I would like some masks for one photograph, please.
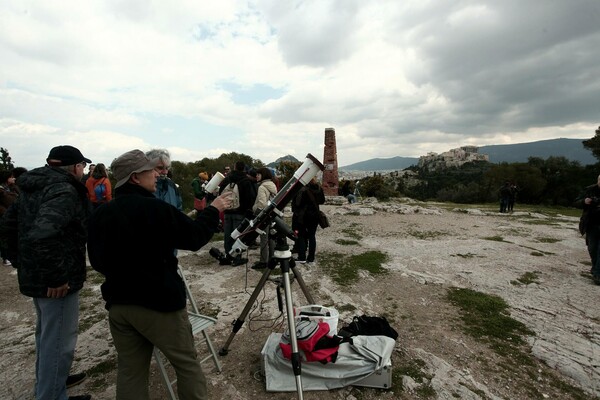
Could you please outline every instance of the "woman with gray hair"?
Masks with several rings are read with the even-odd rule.
[[[155,169],[159,175],[156,186],[156,191],[154,192],[154,196],[172,205],[181,211],[183,211],[182,198],[177,185],[168,175],[171,168],[171,160],[169,151],[165,149],[153,149],[145,153],[149,159],[158,159],[159,161]]]

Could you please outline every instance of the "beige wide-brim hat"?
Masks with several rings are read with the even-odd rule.
[[[117,181],[115,188],[118,188],[127,182],[132,174],[154,169],[160,161],[159,158],[153,159],[148,158],[141,150],[136,149],[127,152],[116,158],[111,165],[111,170],[114,177]]]

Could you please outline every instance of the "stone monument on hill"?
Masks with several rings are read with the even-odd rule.
[[[335,130],[332,128],[326,128],[325,131],[323,164],[325,168],[323,172],[322,186],[325,196],[337,196],[339,184],[338,175],[337,152],[336,147]]]

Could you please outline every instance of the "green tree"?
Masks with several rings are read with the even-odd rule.
[[[375,197],[379,200],[387,200],[391,197],[397,196],[398,194],[394,189],[394,187],[387,183],[383,177],[379,174],[375,174],[374,176],[365,178],[360,181],[359,189],[362,196],[371,197]]]
[[[222,172],[226,166],[230,166],[232,169],[237,161],[243,161],[248,167],[257,168],[264,166],[261,160],[255,159],[247,155],[234,152],[230,153],[223,153],[217,159],[204,158],[199,161],[185,163],[178,161],[172,161],[171,169],[173,181],[178,185],[182,198],[184,210],[192,210],[194,198],[191,184],[193,179],[201,172],[206,172],[211,176],[218,172]]]
[[[600,126],[595,132],[595,136],[588,140],[586,140],[582,142],[584,147],[592,151],[593,155],[599,160],[600,160]]]
[[[300,162],[288,161],[281,161],[277,167],[277,171],[279,176],[280,181],[280,185],[283,186],[290,180],[297,169],[302,165]]]
[[[13,169],[14,165],[7,149],[0,147],[0,170],[8,171]]]

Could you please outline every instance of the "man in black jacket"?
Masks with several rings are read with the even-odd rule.
[[[106,276],[101,288],[109,315],[109,324],[114,343],[118,353],[117,399],[148,399],[149,366],[154,345],[161,350],[176,370],[179,398],[184,399],[207,399],[206,381],[197,357],[186,309],[186,294],[184,284],[177,271],[177,259],[174,254],[174,249],[198,250],[210,240],[218,225],[219,212],[230,206],[229,195],[219,196],[193,220],[173,206],[153,196],[159,172],[154,169],[159,164],[159,159],[149,159],[141,150],[131,150],[114,160],[110,168],[116,180],[115,199],[97,208],[90,219],[88,245],[89,257],[93,268]]]
[[[230,263],[235,266],[247,262],[247,259],[239,257],[233,258],[229,254],[235,241],[231,236],[232,232],[241,224],[246,217],[251,218],[253,217],[252,209],[257,195],[256,188],[253,182],[248,179],[245,169],[245,165],[243,161],[237,161],[235,164],[235,170],[229,173],[225,179],[220,183],[220,193],[231,190],[234,191],[234,186],[237,186],[237,193],[233,195],[235,207],[224,211],[224,249],[227,256],[226,263]],[[239,198],[239,207],[237,204],[236,196]]]
[[[578,199],[577,205],[583,209],[582,222],[580,227],[581,233],[586,235],[586,242],[589,254],[591,258],[592,265],[591,272],[594,282],[600,286],[600,175],[597,179],[597,184],[591,185],[586,188],[584,195]]]
[[[35,399],[62,400],[67,399],[67,387],[79,383],[85,378],[85,373],[69,376],[77,340],[79,308],[79,291],[83,286],[86,276],[85,244],[87,219],[91,211],[91,205],[87,198],[87,190],[81,181],[86,163],[91,163],[76,147],[65,145],[52,148],[47,159],[47,165],[24,173],[18,180],[20,195],[0,220],[0,235],[8,247],[8,258],[18,270],[19,287],[22,294],[32,297],[37,316],[35,339],[36,345],[36,376]],[[90,399],[89,395],[68,397],[68,399]]]

